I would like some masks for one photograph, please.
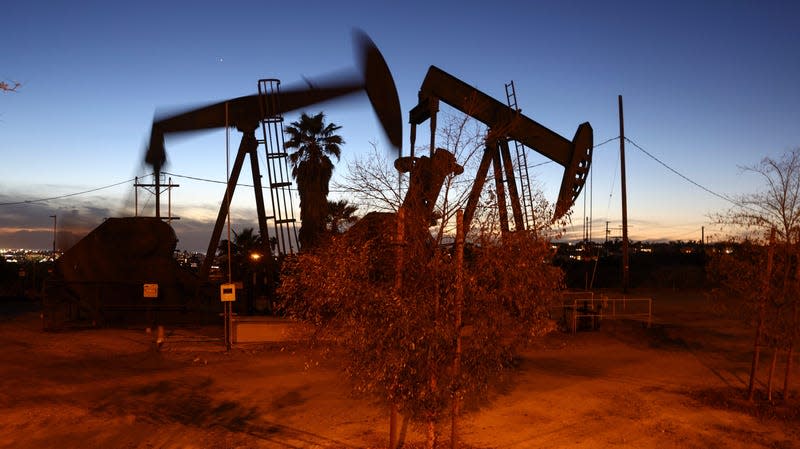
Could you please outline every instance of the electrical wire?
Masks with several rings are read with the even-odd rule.
[[[626,137],[625,140],[632,144],[635,147],[670,171],[682,178],[688,182],[705,191],[736,206],[742,206],[738,202],[724,195],[718,193],[706,187],[691,179],[665,163],[643,148],[635,142]]]
[[[610,138],[592,147],[593,150],[613,141],[619,139],[619,135],[614,137]],[[544,165],[549,164],[555,162],[551,159],[545,161],[531,165],[529,165],[525,168],[532,169],[530,168],[535,168]]]
[[[0,203],[0,206],[9,206],[42,202],[62,199],[77,196],[83,195],[107,189],[132,182],[137,178],[132,178],[127,180],[112,184],[100,187],[78,192],[58,196],[28,200]],[[143,177],[152,175],[152,173],[144,176]]]
[[[10,202],[0,203],[0,206],[8,206],[37,203],[57,200],[72,197],[83,195],[115,187],[135,181],[136,177],[104,186],[82,191],[57,196]],[[163,171],[162,173],[173,177],[211,183],[227,185],[226,181],[212,179],[186,175]],[[606,144],[619,138],[618,136],[606,140],[592,147],[597,148]],[[536,164],[530,165],[526,168],[533,168],[547,164],[552,163],[552,159]],[[237,183],[237,187],[244,187],[255,188],[252,184]],[[349,191],[336,189],[331,189],[330,192],[335,193],[346,193]],[[458,180],[461,182],[471,182],[471,180]],[[141,176],[142,177],[152,176],[152,173]],[[296,188],[290,186],[290,190],[296,191]],[[487,182],[494,178],[488,176]]]
[[[614,191],[617,177],[620,166],[620,158],[621,156],[619,152],[616,152],[616,162],[614,165],[614,171],[612,177],[611,184],[609,188],[608,200],[607,205],[605,216],[608,217],[610,213],[611,203],[613,196]]]
[[[599,148],[600,147],[615,140],[619,139],[619,136],[614,136],[616,137],[612,137],[600,143],[593,146],[593,149]]]
[[[227,185],[226,181],[210,179],[178,174],[174,173],[166,172],[161,173],[179,178],[187,179],[196,181],[212,183]],[[237,187],[248,187],[253,188],[254,186],[250,184],[246,184],[236,183]]]

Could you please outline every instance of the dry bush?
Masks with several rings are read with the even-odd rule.
[[[356,391],[371,395],[387,405],[394,404],[405,415],[420,422],[434,423],[444,419],[455,397],[473,402],[485,400],[498,375],[510,367],[515,350],[532,338],[555,328],[547,313],[562,279],[562,271],[550,264],[551,252],[548,242],[527,233],[514,233],[501,240],[487,234],[473,241],[465,252],[463,291],[462,326],[456,329],[456,271],[451,248],[426,246],[426,242],[413,239],[403,247],[402,278],[399,291],[395,282],[397,253],[381,239],[359,241],[343,236],[333,238],[329,245],[314,252],[301,254],[287,264],[280,290],[288,315],[315,325],[317,342],[326,342],[344,351],[346,371]],[[460,374],[454,371],[458,334],[463,335]]]

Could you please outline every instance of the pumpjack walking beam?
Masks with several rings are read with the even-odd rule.
[[[565,169],[553,219],[558,219],[568,211],[582,190],[590,166],[593,143],[593,131],[588,121],[579,125],[572,142],[567,139],[475,88],[434,66],[430,66],[418,94],[419,103],[409,112],[412,140],[415,135],[415,126],[431,118],[431,148],[434,148],[435,120],[439,100],[476,119],[488,126],[490,130],[487,139],[487,150],[482,159],[465,212],[464,223],[467,230],[490,164],[494,159],[506,164],[506,177],[514,187],[512,208],[516,217],[519,205],[507,141],[513,139],[562,165]]]

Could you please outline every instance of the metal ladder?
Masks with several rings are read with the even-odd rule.
[[[259,102],[263,119],[261,120],[262,138],[257,140],[259,145],[264,145],[265,149],[268,179],[273,215],[267,217],[268,222],[272,222],[275,232],[275,240],[269,244],[274,245],[279,255],[291,254],[297,251],[299,246],[296,220],[294,214],[292,187],[293,183],[289,172],[288,155],[285,150],[284,143],[283,115],[273,111],[280,111],[278,103],[280,95],[280,79],[260,79],[258,83]]]
[[[526,229],[530,230],[535,224],[535,206],[533,202],[531,188],[529,179],[527,157],[524,145],[515,140],[512,140],[516,154],[516,162],[517,176],[520,186],[520,194],[522,205],[523,217]],[[520,112],[517,102],[514,81],[504,84],[506,93],[508,106],[516,112]]]

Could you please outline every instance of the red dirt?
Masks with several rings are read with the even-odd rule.
[[[152,336],[139,329],[106,329],[43,333],[36,312],[0,315],[0,448],[345,448],[386,447],[388,428],[387,414],[368,400],[352,397],[333,359],[310,363],[310,352],[299,344],[239,345],[226,354],[220,341],[221,327],[169,329],[166,344],[156,352]],[[604,321],[600,330],[570,335],[555,332],[524,352],[510,378],[499,385],[490,402],[478,405],[461,422],[462,447],[481,448],[789,448],[800,447],[800,406],[795,398],[787,404],[749,403],[743,399],[749,368],[752,331],[738,323],[715,316],[700,293],[653,294],[655,313],[653,328],[647,330],[641,323]],[[405,448],[421,447],[423,436],[416,424],[405,422],[401,433]],[[767,370],[765,359],[758,380],[765,381]],[[450,427],[440,428],[444,443]],[[774,384],[783,385],[782,368]]]

